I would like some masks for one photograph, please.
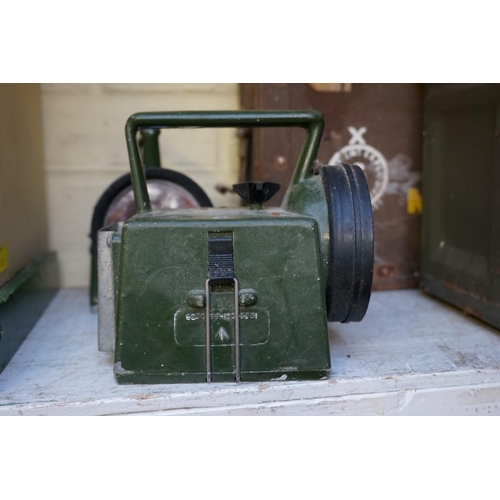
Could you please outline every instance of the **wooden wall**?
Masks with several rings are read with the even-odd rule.
[[[0,286],[30,262],[48,249],[44,164],[40,86],[36,84],[0,84],[0,251],[4,260],[7,247],[9,265],[0,273]]]

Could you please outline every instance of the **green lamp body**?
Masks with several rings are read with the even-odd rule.
[[[102,229],[98,237],[99,272],[99,349],[114,352],[114,374],[118,383],[245,382],[249,381],[319,379],[327,377],[330,370],[330,352],[328,334],[329,303],[328,292],[332,285],[331,212],[324,177],[312,171],[323,128],[323,115],[312,111],[274,112],[242,112],[200,112],[144,113],[133,115],[127,123],[126,132],[137,213],[125,223]],[[281,208],[262,209],[262,199],[249,203],[251,208],[224,209],[214,208],[183,209],[174,211],[152,211],[140,165],[135,134],[143,127],[186,127],[191,126],[217,127],[278,126],[302,126],[308,134],[297,168]]]

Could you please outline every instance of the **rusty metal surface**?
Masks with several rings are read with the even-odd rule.
[[[467,313],[500,328],[500,236],[498,229],[500,218],[500,198],[497,193],[500,182],[500,86],[496,84],[430,84],[425,86],[424,196],[423,244],[422,265],[422,289],[460,308]]]
[[[419,280],[421,199],[420,195],[422,144],[423,86],[418,84],[343,84],[323,86],[320,92],[317,84],[241,84],[241,105],[247,109],[316,109],[325,115],[325,131],[318,157],[322,164],[341,162],[357,163],[364,167],[370,187],[373,202],[375,230],[375,261],[374,290],[417,287]],[[288,185],[303,139],[304,131],[295,129],[257,129],[245,135],[245,142],[241,152],[241,179],[279,182]],[[283,191],[272,199],[273,204],[280,204]]]

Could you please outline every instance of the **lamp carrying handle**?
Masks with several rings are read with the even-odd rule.
[[[137,213],[151,211],[151,206],[144,174],[141,163],[136,136],[138,130],[146,128],[213,128],[236,127],[303,127],[308,133],[290,184],[296,184],[313,174],[313,165],[317,155],[324,127],[324,119],[322,113],[306,110],[304,111],[209,111],[187,112],[152,112],[138,113],[131,116],[126,123],[125,131],[130,164],[131,176]]]

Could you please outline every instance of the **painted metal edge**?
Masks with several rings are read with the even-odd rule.
[[[0,290],[0,372],[5,368],[54,297],[59,287],[59,277],[55,252],[47,252],[22,270]]]

